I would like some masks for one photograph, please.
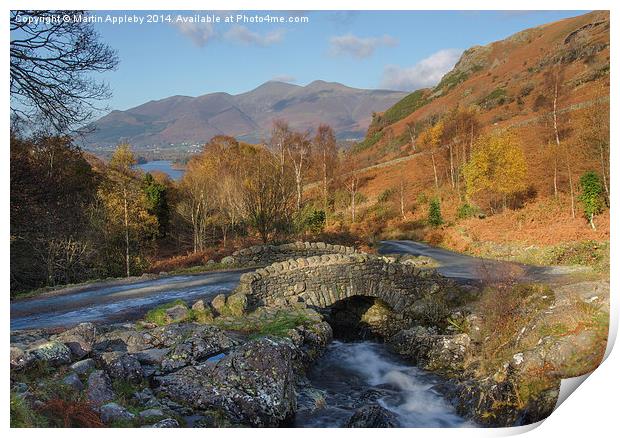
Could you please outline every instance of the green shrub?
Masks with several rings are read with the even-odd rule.
[[[467,203],[463,203],[458,209],[457,214],[458,219],[464,219],[472,217],[474,217],[478,212],[477,208]]]
[[[428,223],[432,226],[438,226],[443,224],[443,219],[441,214],[440,203],[439,199],[435,198],[430,202],[428,214]]]
[[[381,193],[378,198],[378,202],[383,203],[388,201],[393,197],[396,192],[397,191],[393,188],[388,188]]]
[[[316,209],[311,205],[310,205],[303,208],[303,209],[296,213],[294,220],[295,228],[298,233],[303,233],[309,231],[315,234],[321,233],[325,227],[326,219],[325,211],[321,209]]]
[[[579,200],[582,204],[585,216],[593,229],[595,229],[594,216],[600,213],[603,209],[603,189],[601,181],[597,173],[589,171],[582,175],[580,179],[581,193]]]
[[[46,426],[46,422],[44,418],[33,410],[25,399],[20,395],[12,391],[10,392],[10,428],[21,428],[44,427]]]

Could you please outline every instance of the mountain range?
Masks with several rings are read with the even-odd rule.
[[[94,131],[84,139],[86,148],[103,148],[115,145],[124,140],[135,146],[157,146],[186,143],[200,145],[216,135],[230,135],[249,142],[257,142],[268,137],[274,119],[285,119],[293,129],[302,130],[315,128],[321,123],[329,123],[334,129],[339,139],[362,138],[368,127],[374,112],[384,111],[408,94],[396,91],[355,89],[338,83],[317,80],[305,86],[270,80],[251,91],[235,95],[222,92],[211,93],[196,97],[174,96],[146,103],[124,111],[115,110],[93,123],[90,127]]]

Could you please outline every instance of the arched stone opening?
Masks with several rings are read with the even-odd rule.
[[[318,310],[322,313],[332,328],[335,338],[347,341],[358,340],[382,340],[391,335],[394,328],[394,323],[398,318],[392,308],[384,301],[379,298],[368,296],[355,295],[337,301],[330,305]]]

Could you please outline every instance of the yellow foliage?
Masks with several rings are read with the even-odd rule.
[[[525,189],[527,168],[524,154],[515,134],[509,131],[496,132],[480,137],[476,143],[470,160],[463,168],[467,190],[467,195],[471,196],[485,189],[503,196],[514,194]]]
[[[444,121],[440,121],[437,123],[429,127],[419,134],[418,142],[422,145],[428,148],[432,149],[440,146],[442,135],[443,137],[444,125]]]

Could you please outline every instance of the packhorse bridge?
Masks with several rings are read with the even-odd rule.
[[[361,253],[337,253],[311,257],[293,258],[272,264],[241,276],[240,283],[234,293],[238,301],[239,295],[245,295],[246,310],[251,311],[261,306],[278,307],[302,305],[320,310],[336,308],[342,310],[343,304],[355,303],[353,312],[362,312],[357,316],[363,319],[369,308],[374,315],[377,324],[388,319],[390,327],[394,330],[428,316],[428,306],[444,300],[455,288],[453,283],[436,273],[434,269],[417,267],[412,259],[401,262],[395,258]]]

